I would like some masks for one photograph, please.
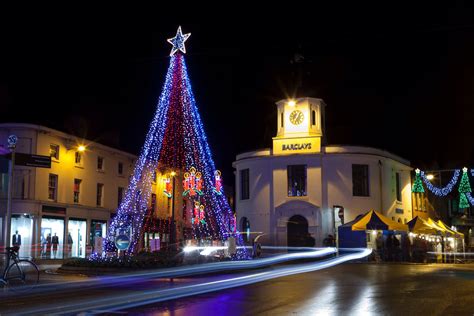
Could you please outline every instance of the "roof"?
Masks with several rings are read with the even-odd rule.
[[[33,130],[40,131],[60,137],[64,138],[68,140],[74,141],[78,139],[101,149],[114,152],[119,153],[133,159],[137,159],[137,156],[128,152],[112,147],[74,135],[70,134],[54,129],[41,125],[32,124],[26,123],[16,123],[10,122],[12,123],[0,123],[0,128],[21,129],[29,129]]]
[[[380,149],[371,147],[363,146],[339,145],[329,145],[321,147],[321,153],[300,154],[288,155],[287,156],[318,156],[322,154],[325,155],[351,154],[370,155],[391,159],[405,165],[410,166],[410,161],[403,158],[390,152]],[[241,160],[254,158],[275,157],[287,157],[285,156],[274,156],[271,148],[258,149],[260,150],[244,152],[237,155],[234,163]]]

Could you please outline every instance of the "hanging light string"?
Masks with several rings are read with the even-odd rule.
[[[458,181],[461,170],[462,169],[455,169],[454,172],[453,176],[449,182],[445,187],[439,188],[433,185],[427,177],[423,171],[420,171],[420,174],[423,181],[426,186],[431,192],[437,196],[441,196],[440,197],[448,195],[453,189]]]

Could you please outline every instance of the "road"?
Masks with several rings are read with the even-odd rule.
[[[274,316],[279,315],[472,315],[474,311],[474,265],[420,265],[398,264],[355,264],[349,263],[322,270],[279,278],[247,286],[160,303],[138,308],[125,310],[131,314],[168,315],[178,316],[185,315],[270,315]]]
[[[356,250],[352,253],[326,259],[327,255],[335,251],[331,248],[324,248],[300,253],[284,254],[256,260],[244,261],[211,263],[156,270],[139,271],[122,275],[87,278],[76,276],[66,276],[42,275],[42,284],[24,293],[19,293],[7,289],[0,294],[0,314],[29,315],[58,314],[76,314],[80,312],[93,313],[104,310],[113,311],[179,298],[250,284],[301,272],[314,271],[347,261],[365,257],[368,253],[366,249]],[[290,258],[295,260],[295,257],[314,258],[307,262],[302,262],[273,266],[267,266],[271,262],[279,261],[286,262]],[[63,280],[53,280],[52,277],[63,278]],[[313,261],[319,257],[323,260]]]

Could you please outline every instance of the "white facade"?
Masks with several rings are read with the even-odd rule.
[[[321,99],[303,98],[295,100],[295,104],[284,101],[278,102],[278,133],[273,142],[273,148],[239,154],[233,165],[236,170],[236,211],[241,231],[249,230],[253,233],[264,233],[260,240],[264,243],[285,246],[290,243],[288,227],[298,215],[304,217],[307,223],[307,230],[315,240],[318,247],[329,233],[334,235],[339,219],[336,205],[344,207],[344,222],[352,221],[358,215],[371,210],[376,210],[397,221],[404,223],[412,218],[410,166],[409,162],[388,152],[373,148],[349,146],[321,146],[324,129],[324,103]],[[290,171],[288,166],[299,166],[300,170],[305,170],[305,187],[294,196],[293,189],[288,185]],[[358,167],[368,171],[363,187],[367,189],[363,195],[353,190],[353,169]],[[251,227],[244,227],[246,218]],[[248,171],[248,191],[246,180]]]
[[[51,168],[38,168],[15,166],[13,193],[11,235],[15,234],[17,229],[22,238],[19,256],[30,256],[47,258],[82,257],[86,256],[86,245],[94,246],[94,236],[105,236],[106,229],[111,216],[117,209],[120,193],[124,194],[136,159],[134,155],[42,126],[28,124],[0,123],[0,146],[7,147],[6,142],[8,135],[14,134],[18,136],[17,153],[51,156],[51,145],[59,150],[57,158],[52,157]],[[8,175],[3,173],[0,180],[0,214],[2,218],[2,237],[6,204]],[[58,245],[45,246],[48,235],[58,237]],[[78,145],[85,145],[86,149],[80,156],[80,161],[77,160]],[[51,183],[51,175],[57,180]]]

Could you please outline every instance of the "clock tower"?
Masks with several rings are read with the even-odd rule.
[[[321,142],[324,132],[324,112],[325,104],[322,99],[312,98],[300,98],[293,100],[282,100],[277,102],[277,135],[273,139],[273,155],[279,155],[298,154],[319,153],[321,150]]]

